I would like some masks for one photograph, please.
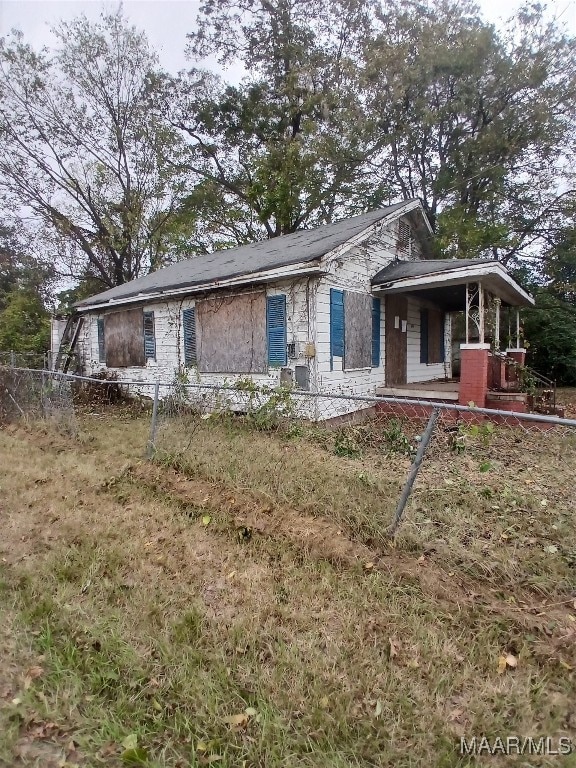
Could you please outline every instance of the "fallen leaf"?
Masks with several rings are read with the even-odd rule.
[[[249,717],[244,713],[238,713],[240,714],[230,715],[223,718],[223,722],[229,725],[233,728],[240,728],[245,727],[248,723]]]
[[[202,524],[205,526],[209,525],[212,519],[213,518],[209,515],[204,515],[202,518]]]
[[[257,713],[256,709],[252,707],[249,707],[245,709],[245,714],[249,717],[256,717]]]
[[[377,700],[374,713],[375,717],[379,717],[382,713],[382,702],[379,700]]]
[[[374,563],[372,562],[368,562],[364,564],[364,570],[368,571],[372,571],[374,568]]]
[[[506,669],[507,664],[506,663],[506,657],[504,656],[500,656],[498,662],[498,672],[499,674],[503,674]]]
[[[544,547],[544,551],[548,553],[553,554],[558,552],[558,547],[555,545],[551,544]]]
[[[511,654],[507,654],[505,658],[505,662],[507,667],[514,668],[516,668],[518,664],[518,659],[515,655]]]
[[[329,698],[326,696],[324,696],[320,699],[319,704],[322,709],[327,709],[329,705]]]
[[[38,666],[33,666],[28,669],[27,674],[31,679],[35,679],[39,677],[44,673],[44,669],[42,667]]]
[[[137,734],[129,734],[121,743],[122,747],[126,750],[128,750],[136,748],[138,741]]]

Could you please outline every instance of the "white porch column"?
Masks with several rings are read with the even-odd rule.
[[[494,300],[495,308],[495,332],[494,345],[495,351],[500,351],[500,317],[501,303],[501,299],[496,296]]]
[[[470,295],[469,285],[467,282],[465,287],[466,291],[466,295],[465,318],[465,339],[466,345],[470,343],[469,331],[469,327]]]
[[[479,343],[484,345],[485,339],[485,328],[484,305],[484,290],[482,284],[478,282],[478,294],[479,330]]]
[[[516,348],[519,349],[521,348],[520,337],[520,311],[518,308],[516,311]]]

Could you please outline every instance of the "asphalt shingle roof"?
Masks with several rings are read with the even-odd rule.
[[[288,235],[177,262],[162,269],[108,290],[77,303],[77,307],[102,304],[120,299],[141,298],[164,291],[197,286],[303,262],[312,262],[351,239],[376,222],[399,210],[411,201],[403,202],[309,230],[302,230]]]
[[[371,280],[372,285],[377,285],[407,278],[433,274],[469,266],[477,266],[485,264],[493,263],[494,259],[439,259],[437,260],[394,261],[378,272]]]

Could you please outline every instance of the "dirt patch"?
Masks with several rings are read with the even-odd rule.
[[[349,566],[372,561],[376,556],[376,551],[350,540],[339,526],[321,516],[317,517],[307,516],[284,505],[264,502],[255,494],[242,491],[233,492],[209,482],[187,478],[172,469],[139,464],[129,468],[126,475],[138,484],[178,502],[185,511],[189,507],[195,516],[214,513],[225,516],[233,525],[240,537],[254,535],[287,539],[305,555]]]

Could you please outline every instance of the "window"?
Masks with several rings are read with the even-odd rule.
[[[155,338],[154,315],[154,311],[143,312],[144,345],[144,352],[145,360],[156,360],[156,345]]]
[[[372,304],[372,367],[379,367],[380,363],[380,350],[381,340],[380,336],[381,320],[381,302],[379,298],[373,297]]]
[[[118,368],[145,365],[145,352],[143,340],[144,325],[142,308],[134,309],[107,313],[104,317],[104,331],[106,364],[108,368]]]
[[[330,350],[331,364],[334,357],[343,357],[344,353],[344,291],[336,289],[330,289]]]
[[[195,308],[189,308],[182,312],[184,350],[184,365],[188,367],[197,365],[196,336],[196,323]]]
[[[427,364],[442,363],[445,359],[444,328],[445,324],[445,316],[440,310],[426,309],[420,309],[420,363]]]
[[[287,363],[287,339],[286,316],[286,296],[282,294],[272,296],[268,296],[266,303],[266,318],[268,361],[269,365],[275,367],[285,366]]]
[[[104,318],[97,318],[97,327],[98,349],[98,358],[100,363],[106,363],[105,345]]]

